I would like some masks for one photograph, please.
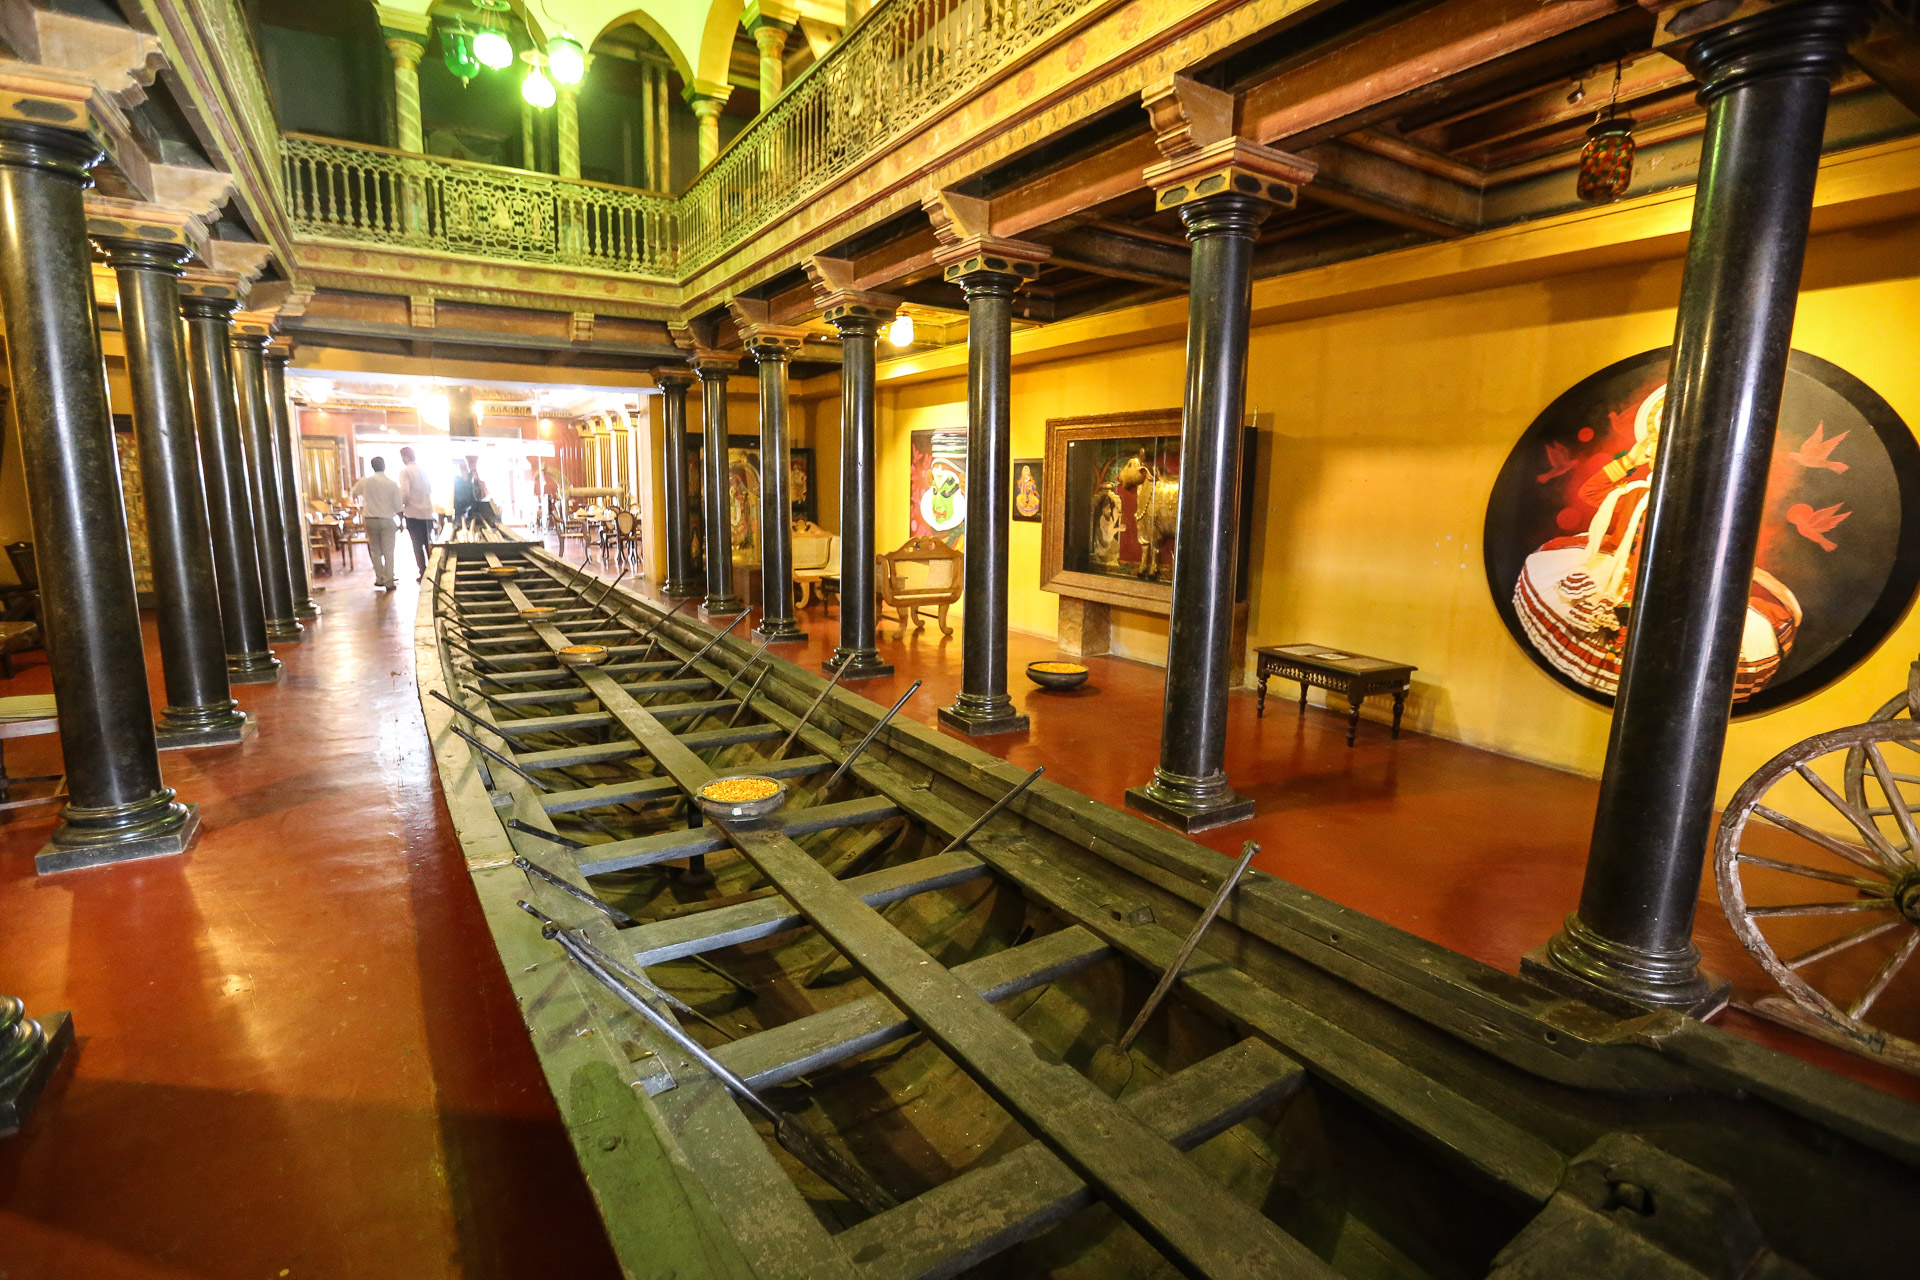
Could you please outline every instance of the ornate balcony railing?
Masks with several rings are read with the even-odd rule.
[[[666,278],[683,277],[716,261],[781,215],[893,145],[907,132],[978,89],[990,75],[1107,0],[882,0],[843,40],[793,82],[772,108],[746,127],[678,199],[614,186],[291,134],[280,142],[285,205],[298,234],[467,253],[491,258],[605,269]]]
[[[690,269],[710,263],[827,184],[873,157],[909,129],[977,89],[987,75],[1046,40],[1069,21],[1099,6],[1106,0],[883,0],[838,44],[789,86],[773,107],[748,126],[679,199],[679,260]]]
[[[478,255],[489,258],[593,268],[660,277],[670,277],[677,264],[674,199],[636,190],[530,172],[289,134],[282,143],[283,186],[289,215],[299,234]]]

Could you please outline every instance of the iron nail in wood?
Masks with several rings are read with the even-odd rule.
[[[430,696],[434,697],[451,708],[457,713],[473,721],[484,728],[491,730],[496,728],[495,723],[486,720],[436,689],[429,691]]]
[[[587,844],[553,832],[540,829],[517,818],[508,817],[505,824],[512,829],[534,836],[568,849],[575,850],[587,848]]]
[[[509,769],[542,792],[552,790],[547,785],[541,782],[503,753],[491,748],[472,735],[465,732],[455,725],[449,725],[448,730]]]
[[[943,856],[960,848],[1023,792],[1046,771],[1043,765],[1035,769],[1006,792],[936,856]]]
[[[811,719],[843,676],[847,664],[842,664],[841,668],[837,668],[804,714],[796,723],[794,727],[780,746],[769,758],[772,762],[782,759],[802,730]]]
[[[820,1136],[770,1105],[680,1027],[613,975],[599,950],[574,933],[561,927],[523,901],[519,906],[542,922],[542,934],[560,945],[565,952],[647,1022],[718,1079],[742,1102],[772,1124],[781,1146],[869,1213],[878,1214],[897,1206],[897,1202],[865,1174],[840,1157]]]
[[[1175,957],[1163,974],[1136,1018],[1116,1047],[1123,1053],[1139,1033],[1179,976],[1187,961],[1237,885],[1261,846],[1255,841],[1249,840],[1244,843],[1242,855],[1233,870],[1227,877]]]
[[[649,639],[669,620],[680,612],[689,602],[690,598],[681,600],[668,612],[656,620],[646,631],[639,634],[636,638],[636,643],[640,640]]]
[[[743,613],[738,615],[672,673],[666,678],[670,680],[677,679],[732,631],[747,615]]]
[[[748,708],[762,685],[774,669],[771,664],[764,668],[743,696],[727,723],[727,727],[732,728]]]
[[[847,755],[822,789],[822,794],[830,792],[833,787],[885,727],[921,687],[922,681],[916,679],[908,689],[875,724],[851,752]]]
[[[629,572],[628,568],[623,568],[602,593],[598,599],[592,603],[591,607],[596,610],[603,606],[614,590]],[[584,590],[581,594],[583,599],[585,595]]]
[[[572,884],[550,870],[522,856],[515,856],[513,864],[528,874],[537,877],[570,896],[598,910],[618,927],[633,926],[637,922],[625,912],[604,902],[590,892]],[[520,824],[523,830],[537,830]]]

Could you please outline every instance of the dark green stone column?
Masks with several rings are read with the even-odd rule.
[[[703,616],[729,618],[745,611],[747,606],[734,594],[730,517],[729,512],[728,421],[727,387],[730,376],[739,366],[735,360],[714,356],[697,356],[690,362],[702,385],[703,417],[703,522],[705,526],[706,597],[701,606]]]
[[[277,680],[282,666],[269,647],[252,514],[230,358],[231,318],[237,306],[237,287],[221,278],[189,276],[183,288],[182,311],[186,324],[194,410],[213,541],[215,569],[230,680],[234,683],[269,683]]]
[[[802,341],[798,333],[764,329],[746,334],[746,344],[758,367],[760,423],[761,622],[754,630],[763,637],[777,643],[805,641],[806,635],[794,618],[794,583],[792,573],[792,522],[788,362]]]
[[[70,795],[54,833],[35,861],[42,873],[183,852],[197,833],[198,819],[162,782],[123,502],[98,333],[82,194],[101,151],[86,133],[10,119],[0,121],[0,300],[41,584],[41,611]],[[71,102],[54,104],[72,115]]]
[[[252,725],[230,693],[206,504],[190,397],[189,375],[180,313],[179,278],[191,252],[183,235],[180,244],[101,233],[102,219],[95,218],[95,242],[105,250],[117,279],[120,315],[143,484],[155,590],[157,626],[167,700],[156,727],[160,749],[232,744],[240,741]]]
[[[880,658],[876,646],[875,519],[876,427],[875,345],[878,332],[889,324],[898,302],[882,295],[842,292],[825,300],[824,317],[838,329],[842,339],[842,400],[840,432],[841,614],[839,647],[823,664],[829,671],[845,667],[844,681],[893,675],[894,667]]]
[[[269,641],[294,642],[304,639],[304,629],[295,615],[291,580],[285,552],[284,506],[280,494],[279,468],[274,441],[274,423],[267,396],[264,355],[272,336],[261,326],[246,324],[236,326],[232,335],[233,366],[249,501],[253,519],[256,554]]]
[[[693,554],[689,483],[689,452],[687,434],[687,393],[695,378],[684,369],[663,368],[652,371],[654,379],[661,392],[664,478],[665,570],[663,594],[672,599],[700,596],[702,589]]]
[[[272,417],[273,435],[283,517],[283,537],[295,617],[308,619],[318,616],[321,610],[312,597],[306,518],[300,501],[297,471],[300,453],[299,432],[288,394],[286,373],[294,352],[286,339],[280,338],[270,344],[265,354],[267,402]]]

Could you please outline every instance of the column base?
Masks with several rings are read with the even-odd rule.
[[[1232,790],[1223,772],[1209,779],[1190,778],[1157,768],[1154,779],[1146,785],[1127,789],[1124,799],[1127,806],[1176,829],[1189,834],[1247,820],[1254,816],[1256,803]]]
[[[729,620],[747,611],[748,607],[737,598],[728,598],[714,599],[710,598],[697,608],[700,616],[709,620],[720,619]]]
[[[693,598],[702,595],[704,591],[704,584],[697,580],[679,580],[669,579],[662,585],[662,593],[665,597],[673,599]]]
[[[305,639],[305,630],[298,621],[292,618],[284,619],[268,619],[266,625],[267,635],[270,642],[298,642]]]
[[[320,607],[310,597],[296,603],[294,611],[297,618],[310,619],[319,616],[321,612]]]
[[[754,633],[773,643],[804,642],[808,635],[790,618],[765,619],[760,625],[753,628]]]
[[[0,1080],[0,1139],[18,1133],[43,1091],[74,1042],[71,1018],[65,1010],[30,1021],[24,1017],[24,1008],[16,998],[0,996],[0,1054],[10,1057],[9,1048],[17,1048],[22,1059],[12,1074]],[[29,1049],[16,1046],[16,1039],[36,1041]]]
[[[181,750],[239,744],[258,735],[258,723],[252,717],[236,712],[230,716],[197,724],[176,720],[172,714],[175,709],[167,708],[156,727],[156,746],[159,751]]]
[[[260,684],[277,682],[280,677],[282,666],[279,659],[268,652],[227,655],[229,684]]]
[[[840,670],[843,665],[847,668],[841,678],[842,683],[859,680],[893,675],[895,671],[893,665],[882,660],[874,649],[857,649],[837,648],[832,656],[822,662],[822,668],[829,673]]]
[[[1730,980],[1699,969],[1699,952],[1692,944],[1675,952],[1648,952],[1602,937],[1575,915],[1568,916],[1561,931],[1522,958],[1521,975],[1555,991],[1623,1018],[1640,1017],[1650,1010],[1674,1011],[1704,1021],[1718,1015],[1730,1001]]]
[[[37,873],[43,875],[128,861],[182,854],[194,843],[200,827],[197,805],[172,802],[172,791],[165,791],[153,807],[161,811],[156,818],[107,827],[104,820],[108,815],[78,809],[70,804],[63,812],[63,822],[35,858]],[[146,808],[150,801],[134,808]]]
[[[1003,693],[983,697],[961,693],[951,706],[940,708],[937,713],[938,723],[972,737],[988,736],[1025,731],[1030,727],[1030,717],[1015,710],[1010,697]]]

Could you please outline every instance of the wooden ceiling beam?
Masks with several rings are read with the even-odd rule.
[[[1313,202],[1345,209],[1393,225],[1434,237],[1453,238],[1471,234],[1481,228],[1481,192],[1381,155],[1331,141],[1299,153],[1320,168],[1313,183],[1302,191]]]
[[[1113,278],[1151,284],[1187,287],[1190,277],[1190,255],[1186,249],[1150,243],[1090,226],[1081,226],[1043,238],[1054,249],[1050,264],[1076,268]]]
[[[1586,95],[1576,101],[1568,101],[1579,80],[1559,81],[1450,123],[1436,124],[1405,135],[1436,151],[1453,152],[1491,145],[1541,129],[1578,120],[1586,121],[1612,98],[1612,78],[1609,71],[1585,80]],[[1649,53],[1623,68],[1619,97],[1622,114],[1629,114],[1632,102],[1681,90],[1691,92],[1696,82],[1683,66],[1663,54]]]
[[[1263,144],[1294,149],[1324,141],[1394,116],[1448,80],[1544,41],[1633,8],[1626,0],[1567,0],[1547,5],[1534,0],[1451,0],[1337,46],[1248,90],[1241,101],[1240,133]]]

